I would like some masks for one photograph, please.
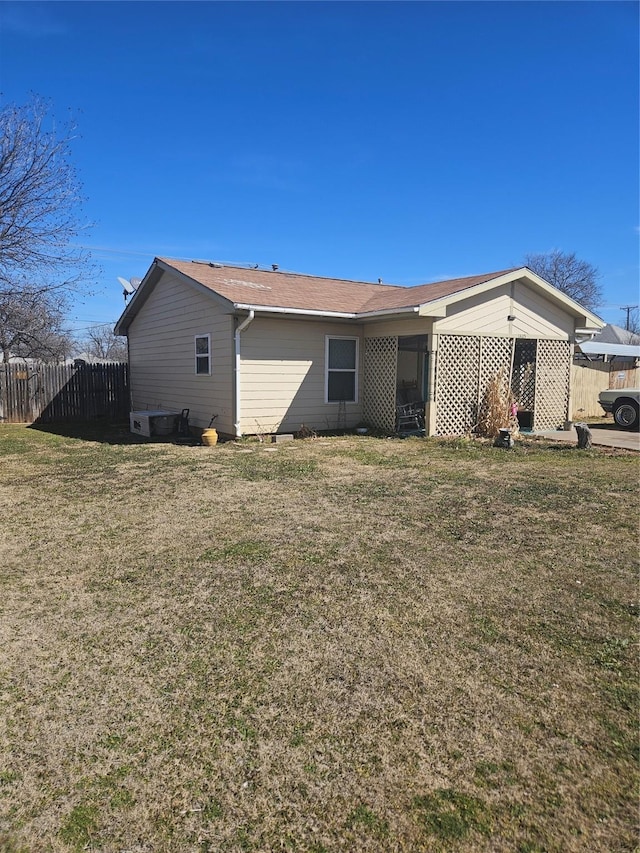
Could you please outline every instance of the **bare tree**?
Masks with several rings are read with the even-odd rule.
[[[10,357],[29,358],[58,361],[70,354],[72,347],[71,336],[64,330],[64,300],[54,293],[42,293],[39,289],[23,286],[19,295],[0,291],[0,358],[7,363]]]
[[[545,254],[529,254],[524,256],[524,262],[527,267],[558,289],[588,309],[594,311],[602,302],[602,291],[599,281],[599,272],[593,265],[576,257],[575,253],[565,253],[558,250],[554,250]]]
[[[88,331],[86,339],[80,342],[80,347],[90,356],[99,360],[114,361],[127,361],[128,354],[126,338],[116,336],[111,325],[105,324],[91,327]]]
[[[56,126],[47,103],[35,95],[25,106],[8,105],[0,109],[0,292],[15,294],[21,293],[22,282],[27,281],[30,294],[36,285],[40,292],[67,292],[80,286],[92,272],[89,253],[73,243],[86,228],[81,219],[82,199],[81,186],[71,159],[71,147],[77,133],[72,121],[61,127]]]

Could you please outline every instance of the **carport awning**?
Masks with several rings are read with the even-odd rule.
[[[640,359],[640,345],[630,345],[611,343],[599,343],[596,341],[589,341],[578,345],[578,349],[585,355],[600,355],[617,356],[630,359]]]

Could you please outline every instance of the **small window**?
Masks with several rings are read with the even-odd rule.
[[[326,397],[326,402],[357,402],[357,380],[358,342],[357,338],[335,337],[326,337],[326,375],[325,379]]]
[[[211,375],[211,370],[210,339],[210,334],[195,336],[195,373],[198,375]]]

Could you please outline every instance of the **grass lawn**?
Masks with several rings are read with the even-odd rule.
[[[191,851],[486,851],[611,853],[637,850],[637,669],[639,456],[526,440],[510,452],[466,440],[321,438],[276,445],[231,443],[209,448],[93,440],[4,424],[0,436],[0,850],[153,853]]]

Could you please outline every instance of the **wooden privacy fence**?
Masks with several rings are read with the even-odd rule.
[[[640,367],[636,366],[636,360],[616,358],[608,362],[583,360],[575,361],[572,366],[572,413],[574,421],[586,417],[603,416],[604,412],[598,401],[600,391],[609,389],[640,388]]]
[[[60,365],[40,363],[23,364],[0,364],[0,422],[27,423],[48,423],[75,420],[89,420],[106,417],[113,419],[127,418],[129,409],[129,392],[128,365],[123,363]]]

